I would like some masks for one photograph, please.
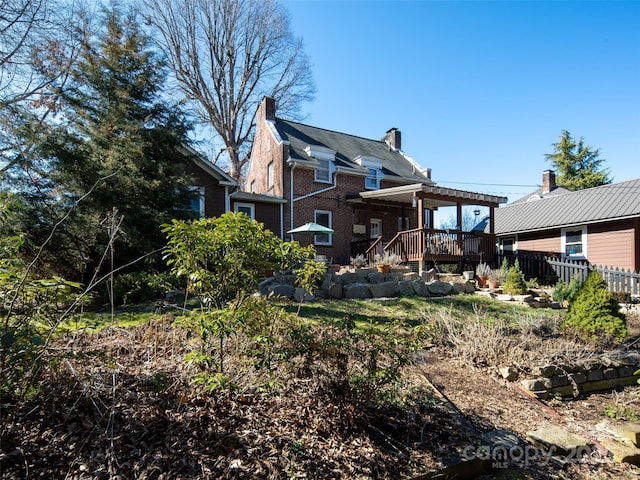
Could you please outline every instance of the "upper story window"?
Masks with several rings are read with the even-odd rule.
[[[586,258],[586,252],[587,248],[586,241],[586,227],[570,229],[564,229],[562,233],[562,251],[564,256],[569,257]]]
[[[365,187],[368,189],[380,189],[380,183],[382,172],[375,168],[369,168],[369,174],[365,180]]]
[[[380,189],[380,184],[383,177],[384,176],[382,170],[383,161],[378,158],[370,156],[362,156],[362,155],[355,158],[356,163],[368,170],[368,174],[365,179],[365,189],[374,190]]]
[[[314,179],[316,182],[325,183],[332,183],[332,176],[335,170],[335,164],[334,164],[336,152],[326,147],[318,145],[307,145],[305,148],[305,153],[310,157],[315,164]]]
[[[329,160],[317,159],[318,165],[315,170],[315,176],[314,178],[316,182],[331,183],[330,164]]]
[[[274,166],[273,161],[268,164],[267,169],[267,182],[268,182],[267,186],[270,190],[274,185]]]

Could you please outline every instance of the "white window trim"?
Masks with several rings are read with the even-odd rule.
[[[379,234],[374,236],[377,237],[381,237],[383,232],[382,233],[383,227],[383,222],[381,218],[370,218],[370,238],[374,238],[373,228],[372,227],[376,224],[379,228]]]
[[[318,183],[322,183],[331,184],[332,182],[332,168],[333,164],[331,160],[323,159],[316,159],[319,165],[322,164],[324,165],[326,163],[327,167],[326,169],[317,167],[314,170],[314,181]],[[322,178],[318,177],[318,172],[326,172],[327,178]]]
[[[504,247],[504,242],[510,240],[514,241],[513,242],[513,248],[512,252],[515,253],[518,251],[518,242],[517,237],[513,236],[508,236],[510,237],[506,237],[500,238],[499,245],[500,254],[505,252]]]
[[[563,228],[561,231],[561,258],[578,259],[587,259],[587,242],[587,226],[582,226],[583,227]],[[582,250],[582,254],[566,255],[566,248],[567,244],[566,239],[566,234],[569,232],[573,232],[581,229]]]
[[[272,161],[268,163],[267,168],[267,188],[270,189],[274,187],[274,162]]]
[[[327,214],[329,221],[327,227],[332,229],[332,211],[322,210],[314,210],[314,222],[319,223],[317,220],[317,214]],[[327,235],[328,240],[326,242],[318,241],[318,235],[314,235],[314,245],[331,246],[332,244],[332,234],[321,234],[323,235]]]
[[[255,205],[256,204],[239,202],[234,204],[234,212],[237,213],[239,212],[239,208],[242,207],[249,209],[250,211],[249,218],[250,216],[251,220],[255,220]]]
[[[381,170],[373,167],[366,167],[370,169],[370,173],[365,179],[365,188],[369,190],[379,190],[381,181],[383,174]],[[375,180],[375,185],[370,185],[368,181],[371,179]]]

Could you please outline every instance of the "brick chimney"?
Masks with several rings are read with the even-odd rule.
[[[386,141],[391,149],[396,151],[401,149],[401,131],[394,127],[388,130],[384,139],[385,143]]]
[[[555,175],[554,171],[550,170],[543,171],[542,191],[542,195],[547,194],[556,188]]]
[[[271,97],[265,96],[259,108],[257,118],[263,118],[267,120],[275,121],[276,108],[276,104],[275,99]]]

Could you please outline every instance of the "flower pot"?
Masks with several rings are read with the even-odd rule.
[[[478,283],[481,288],[485,288],[487,284],[487,276],[483,275],[478,275],[477,277]]]
[[[488,287],[491,289],[498,289],[500,285],[499,281],[492,280],[488,280]]]
[[[463,273],[464,279],[468,281],[472,280],[474,276],[474,272],[472,271],[464,271]]]
[[[390,265],[382,264],[376,266],[379,273],[386,274],[390,272]]]

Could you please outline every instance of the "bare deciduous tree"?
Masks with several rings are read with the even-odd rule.
[[[302,50],[302,41],[291,34],[287,13],[277,0],[145,0],[147,21],[161,33],[160,45],[167,57],[180,87],[186,96],[195,103],[200,119],[212,126],[220,136],[229,159],[230,175],[239,180],[247,160],[254,127],[256,110],[264,95],[275,97],[280,114],[296,116],[301,102],[312,99],[315,91],[308,59]]]

